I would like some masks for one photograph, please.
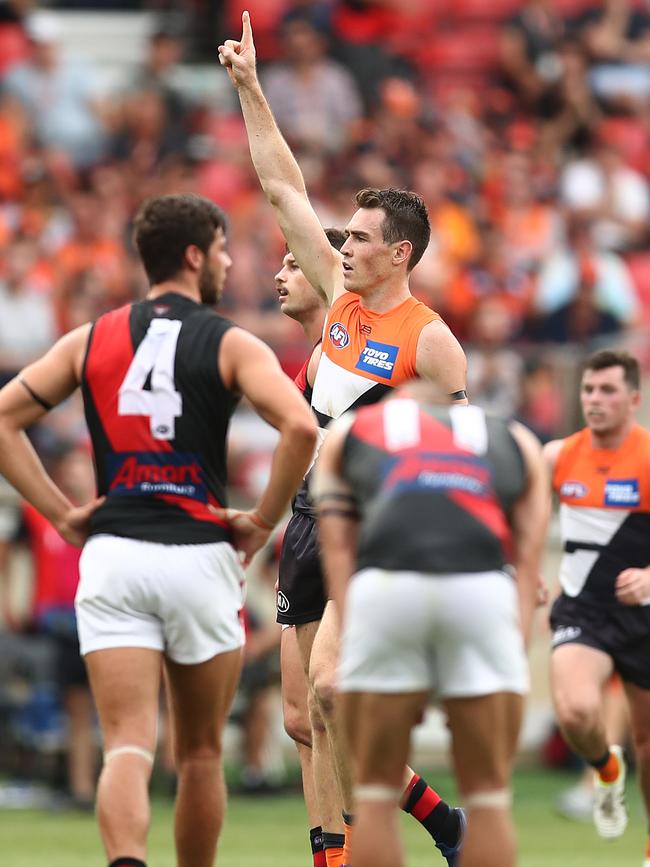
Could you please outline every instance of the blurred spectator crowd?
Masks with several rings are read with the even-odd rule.
[[[5,382],[66,331],[147,292],[130,240],[132,218],[144,197],[190,190],[217,200],[230,215],[229,246],[233,262],[221,311],[272,344],[288,373],[296,373],[309,349],[298,326],[279,312],[274,284],[285,246],[252,168],[238,104],[216,59],[217,42],[239,34],[242,8],[251,10],[263,85],[279,124],[301,164],[312,200],[324,224],[343,228],[354,210],[354,194],[362,187],[409,187],[423,195],[433,224],[431,244],[412,277],[412,292],[443,315],[468,351],[470,400],[527,422],[544,440],[575,427],[574,386],[577,361],[592,348],[622,341],[649,366],[650,286],[650,13],[646,3],[629,0],[265,0],[172,3],[107,0],[36,3],[25,0],[5,0],[0,3],[0,382]],[[97,12],[147,16],[147,37],[137,61],[110,76],[99,61],[120,47],[103,44],[101,29],[82,51],[70,51],[66,16],[85,10],[89,29]],[[256,494],[267,440],[252,431],[245,417],[236,423],[232,451],[234,484],[243,496]],[[74,399],[50,415],[32,434],[40,453],[55,458],[63,446],[84,444],[86,434],[79,402]],[[0,490],[0,538],[8,542],[15,530],[10,493]]]

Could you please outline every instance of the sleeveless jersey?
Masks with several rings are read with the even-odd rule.
[[[90,534],[104,533],[169,544],[195,544],[230,540],[226,526],[209,511],[208,506],[226,506],[226,470],[225,447],[228,424],[238,399],[222,384],[218,370],[218,358],[222,336],[233,325],[208,308],[176,293],[169,293],[157,298],[129,305],[100,317],[92,327],[83,371],[82,386],[86,418],[92,441],[99,493],[108,499],[93,515]]]
[[[487,416],[476,406],[422,407],[412,399],[396,399],[359,410],[345,439],[343,451],[343,474],[354,492],[362,519],[358,547],[358,570],[369,567],[434,574],[472,573],[503,569],[511,558],[511,532],[507,514],[525,486],[525,467],[521,452],[505,421]]]
[[[322,430],[347,410],[377,402],[391,389],[416,376],[416,349],[421,330],[430,322],[440,319],[439,315],[411,296],[389,312],[379,313],[364,308],[358,295],[346,292],[336,299],[328,313],[323,336],[322,354],[314,384],[312,404]]]
[[[560,569],[560,583],[565,594],[598,603],[618,605],[615,595],[615,581],[619,573],[628,567],[646,568],[650,563],[650,433],[636,424],[619,449],[599,449],[592,445],[591,432],[586,428],[565,439],[553,472],[553,488],[559,494],[561,530],[564,552]]]

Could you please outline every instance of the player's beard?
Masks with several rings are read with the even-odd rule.
[[[221,300],[221,287],[207,259],[202,264],[199,274],[199,291],[202,304],[210,306],[216,305]]]

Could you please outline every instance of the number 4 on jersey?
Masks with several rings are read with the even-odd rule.
[[[182,415],[182,395],[175,389],[174,370],[177,343],[182,324],[180,320],[157,318],[151,321],[148,331],[138,347],[118,393],[118,413],[122,416],[149,416],[152,437],[159,440],[172,440],[175,435],[175,419]],[[144,389],[150,373],[150,390]]]

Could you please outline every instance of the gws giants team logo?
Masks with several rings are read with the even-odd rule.
[[[285,613],[289,610],[290,604],[288,599],[282,591],[277,591],[277,599],[276,603],[278,612]]]
[[[331,325],[329,331],[329,337],[335,348],[342,349],[348,346],[350,342],[349,334],[345,326],[340,322],[336,322]]]

